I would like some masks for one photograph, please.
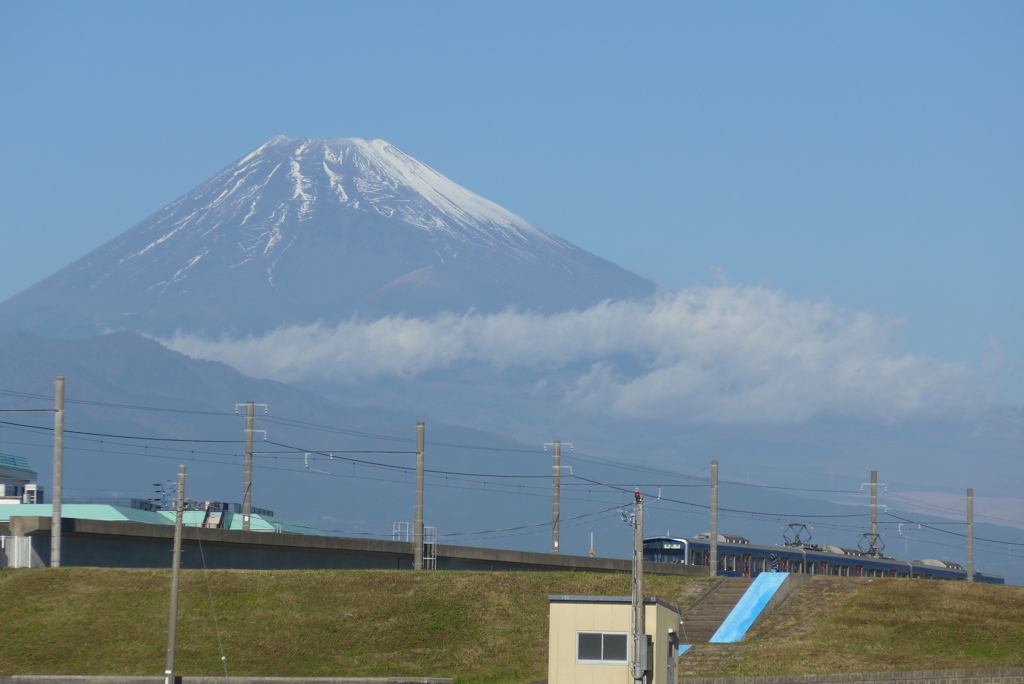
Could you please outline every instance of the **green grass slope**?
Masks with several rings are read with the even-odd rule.
[[[916,580],[880,579],[854,581],[816,578],[800,587],[786,604],[780,607],[744,640],[734,656],[715,671],[714,676],[748,676],[855,672],[1024,667],[1024,587]]]
[[[529,682],[547,678],[548,595],[629,595],[629,576],[587,573],[346,571],[182,571],[176,665],[182,675],[224,674],[218,643],[222,641],[229,674],[273,676],[409,676],[456,677],[462,682]],[[170,570],[60,568],[0,571],[0,674],[64,674],[159,675],[164,670]],[[645,593],[675,603],[694,599],[703,580],[649,576]]]
[[[176,669],[184,675],[223,675],[219,643],[223,644],[229,674],[241,676],[402,676],[453,677],[464,683],[520,684],[546,679],[548,595],[629,595],[629,576],[585,573],[352,571],[186,571],[182,572]],[[702,676],[764,675],[1024,666],[1024,588],[913,580],[847,580],[816,578],[805,584],[734,650],[709,658]],[[159,675],[163,670],[170,578],[169,570],[62,568],[0,571],[0,675],[23,674]],[[685,609],[709,586],[706,579],[647,576],[645,592]]]

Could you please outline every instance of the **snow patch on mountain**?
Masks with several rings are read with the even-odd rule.
[[[467,190],[384,141],[378,140],[327,141],[325,145],[349,142],[356,156],[355,165],[363,172],[361,179],[365,195],[375,195],[374,200],[380,204],[394,198],[395,202],[391,207],[408,222],[429,231],[442,230],[457,238],[462,236],[456,227],[478,234],[484,233],[476,226],[484,224],[508,240],[526,242],[532,239],[551,240],[550,236],[499,206]],[[394,194],[400,187],[412,190],[412,196],[407,193]]]
[[[224,216],[243,216],[239,225],[259,228],[254,232],[246,232],[237,242],[242,249],[238,259],[224,258],[235,267],[249,262],[258,253],[275,260],[291,241],[287,233],[314,216],[321,206],[320,193],[341,205],[402,222],[431,234],[445,254],[457,253],[459,243],[504,250],[519,259],[536,260],[536,246],[561,247],[565,244],[505,209],[469,191],[382,140],[343,139],[327,140],[291,139],[278,135],[158,214],[147,232],[158,236],[119,260],[120,265],[145,256],[174,238],[190,241],[215,233]],[[178,255],[172,273],[183,273],[195,255]],[[280,167],[286,167],[287,191],[273,191]],[[194,208],[183,218],[176,209],[184,202]],[[288,218],[293,217],[297,224],[288,226]],[[176,281],[170,273],[163,280]]]

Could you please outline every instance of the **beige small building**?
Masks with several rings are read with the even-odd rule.
[[[629,647],[632,609],[630,597],[584,596],[549,596],[549,651],[548,684],[632,684],[629,666]],[[645,631],[651,638],[653,647],[647,684],[674,684],[676,679],[676,663],[678,656],[680,614],[675,608],[655,598],[645,598]]]

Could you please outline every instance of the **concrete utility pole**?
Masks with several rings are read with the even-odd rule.
[[[710,540],[709,577],[717,577],[718,561],[718,461],[712,461],[711,466],[711,490],[710,513]]]
[[[183,521],[185,478],[186,478],[186,468],[182,464],[179,468],[177,496],[175,509],[176,513],[172,566],[172,574],[167,643],[164,677],[164,684],[174,684],[174,668],[176,644],[176,632],[178,605],[181,548]]]
[[[553,474],[552,541],[552,554],[559,554],[560,516],[560,479],[561,441],[553,441],[553,448],[554,457]]]
[[[414,533],[414,570],[423,570],[424,516],[423,508],[424,502],[424,475],[425,425],[422,421],[417,423],[416,495]]]
[[[253,456],[254,418],[256,403],[249,401],[244,404],[246,411],[245,446],[243,484],[242,519],[242,529],[248,531],[251,527],[252,504],[251,506]],[[264,408],[265,415],[269,413],[269,408],[267,404],[257,404]],[[239,407],[243,404],[236,404],[235,411],[237,416]],[[261,431],[266,439],[266,431]]]
[[[562,442],[558,441],[543,444],[545,453],[549,444],[553,447],[553,487],[552,510],[552,549],[551,553],[556,555],[560,553],[560,482],[562,465],[561,464],[561,452]],[[565,443],[572,449],[573,445],[570,443]]]
[[[644,504],[642,495],[636,490],[635,495],[635,516],[633,520],[633,561],[631,635],[631,675],[635,683],[644,684],[647,667],[647,639],[645,621],[643,559],[643,518]]]
[[[254,422],[255,405],[253,401],[246,401],[245,449],[243,485],[242,520],[242,529],[248,531],[251,527],[251,500]]]
[[[973,511],[973,488],[967,488],[967,501],[966,505],[967,519],[966,529],[967,535],[967,582],[974,582],[974,541],[973,520],[974,516]]]
[[[54,438],[54,451],[52,500],[51,537],[51,568],[58,568],[61,564],[62,520],[63,441],[64,423],[65,381],[64,376],[57,376],[55,383]]]

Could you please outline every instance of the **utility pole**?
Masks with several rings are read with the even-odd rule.
[[[973,488],[967,488],[967,502],[966,504],[967,518],[966,530],[967,534],[967,582],[974,582],[974,555],[973,506]]]
[[[558,441],[543,444],[545,453],[549,444],[553,447],[553,487],[552,510],[552,549],[551,553],[556,555],[560,553],[560,482],[562,465],[561,464],[561,452],[562,442]],[[567,443],[571,450],[573,447],[572,443]]]
[[[878,486],[877,471],[872,470],[870,474],[870,483],[862,483],[860,491],[864,491],[865,486],[870,486],[870,532],[861,535],[861,541],[858,542],[858,549],[862,552],[868,555],[879,557],[883,556],[884,543],[881,539],[878,533]],[[863,543],[866,539],[867,544],[867,548],[864,547]]]
[[[176,630],[177,620],[181,549],[186,469],[182,464],[179,468],[177,496],[175,508],[176,514],[172,566],[172,574],[167,643],[164,678],[164,684],[174,684],[174,668],[176,644]]]
[[[631,676],[636,684],[643,684],[646,677],[648,654],[648,648],[645,621],[643,561],[643,522],[644,502],[642,496],[637,489],[635,493],[635,509],[633,521],[633,572],[631,605],[632,609],[631,630]]]
[[[870,511],[870,526],[872,538],[872,550],[874,550],[874,540],[877,536],[877,471],[871,470]]]
[[[718,461],[712,461],[711,468],[710,534],[709,577],[717,577],[718,560]]]
[[[256,404],[252,401],[248,401],[244,404],[246,411],[245,444],[242,513],[242,529],[248,532],[251,528],[251,500],[253,453],[254,417]],[[264,408],[265,415],[270,412],[267,404],[258,404]],[[237,416],[241,404],[236,404],[235,411]],[[261,431],[264,435],[266,437],[265,431]]]
[[[553,469],[553,494],[552,523],[552,554],[559,554],[560,516],[560,499],[561,441],[553,441],[554,462]]]
[[[253,438],[255,405],[253,401],[246,401],[245,449],[243,485],[242,520],[242,528],[245,532],[251,529],[251,498],[253,447]]]
[[[417,432],[416,488],[414,543],[414,569],[418,571],[423,569],[424,515],[423,507],[424,503],[424,476],[425,424],[421,420],[416,426]]]
[[[867,548],[867,552],[873,556],[879,555],[879,471],[873,469],[871,472],[871,541]]]
[[[64,423],[65,378],[57,375],[55,383],[54,440],[54,451],[52,500],[51,537],[51,568],[58,568],[61,564],[62,520],[63,439]]]

